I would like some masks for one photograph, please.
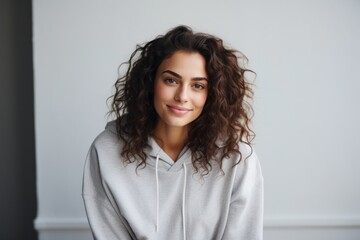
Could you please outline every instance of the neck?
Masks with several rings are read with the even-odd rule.
[[[184,147],[186,145],[188,134],[188,129],[185,125],[185,127],[175,127],[167,126],[158,123],[155,129],[154,134],[154,138],[158,145],[175,161],[176,161],[181,151]]]

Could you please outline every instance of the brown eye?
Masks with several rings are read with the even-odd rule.
[[[176,84],[176,81],[174,79],[170,78],[166,78],[164,81],[168,84]]]
[[[206,89],[204,88],[206,87],[201,84],[194,84],[193,87],[198,90],[199,90]]]

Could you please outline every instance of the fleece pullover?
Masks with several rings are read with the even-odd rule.
[[[191,151],[185,147],[175,162],[160,148],[153,138],[148,138],[149,147],[145,149],[146,157],[146,167],[136,169],[137,163],[124,164],[121,152],[123,144],[116,132],[115,121],[107,124],[106,128],[94,141],[89,151],[84,168],[83,187],[82,194],[88,219],[94,238],[101,240],[129,239],[164,240],[177,240],[184,239],[193,240],[228,239],[257,240],[262,239],[263,225],[263,179],[259,162],[255,153],[246,145],[240,145],[240,150],[244,156],[240,163],[235,165],[241,157],[238,153],[223,161],[223,175],[216,163],[212,164],[212,169],[208,175],[202,177],[194,171],[191,159]]]

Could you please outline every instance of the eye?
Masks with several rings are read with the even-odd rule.
[[[166,78],[164,79],[165,83],[172,85],[177,83],[176,80],[175,80],[172,78]]]
[[[201,84],[197,83],[193,85],[194,88],[198,90],[200,90],[205,89],[205,86]]]

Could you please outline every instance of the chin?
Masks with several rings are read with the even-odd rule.
[[[171,121],[167,123],[168,126],[175,127],[186,127],[191,123],[187,121],[185,121],[187,122],[183,121]]]

